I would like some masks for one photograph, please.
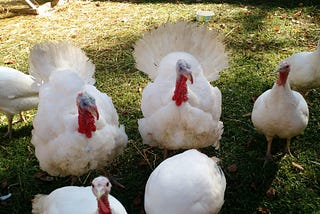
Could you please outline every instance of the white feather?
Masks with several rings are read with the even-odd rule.
[[[320,87],[320,39],[318,42],[318,47],[315,51],[311,52],[302,52],[294,54],[283,61],[287,61],[291,66],[291,70],[289,76],[290,85],[295,89],[305,94],[308,90]]]
[[[31,76],[9,67],[0,67],[0,110],[6,113],[11,114],[16,114],[20,112],[20,111],[24,111],[32,109],[37,107],[38,101],[38,90],[39,90],[34,78]]]
[[[32,204],[32,213],[35,214],[98,214],[98,210],[97,199],[93,194],[91,186],[84,187],[72,186],[68,186],[60,188],[53,191],[48,195],[39,194],[34,197]],[[108,198],[112,214],[125,214],[127,213],[125,209],[121,203],[114,197],[108,193]]]
[[[165,213],[180,214],[215,214],[219,212],[224,202],[224,194],[226,186],[226,180],[222,171],[214,160],[199,152],[193,149],[167,159],[160,164],[151,174],[147,182],[145,190],[145,201],[144,205],[147,214],[161,214]]]
[[[275,83],[272,88],[268,90],[261,94],[255,102],[253,108],[251,117],[253,124],[258,131],[264,134],[267,139],[270,146],[274,137],[284,138],[290,141],[291,138],[298,135],[302,133],[306,127],[308,123],[309,112],[307,104],[305,100],[301,94],[295,91],[291,90],[290,85],[288,80],[285,85],[278,85]],[[267,151],[267,156],[270,155]]]
[[[134,50],[134,57],[136,61],[136,67],[140,70],[149,75],[149,76],[153,81],[159,73],[159,65],[163,57],[172,52],[180,51],[189,53],[198,59],[201,67],[203,68],[203,73],[208,80],[211,81],[218,79],[220,71],[228,67],[228,58],[226,53],[224,44],[222,42],[223,37],[219,35],[217,31],[211,30],[204,26],[198,27],[196,23],[188,23],[182,21],[175,23],[167,23],[158,27],[150,32],[143,35],[143,38],[136,42]]]
[[[53,64],[51,70],[48,80],[41,86],[39,97],[40,101],[37,114],[33,122],[34,128],[32,132],[32,143],[35,147],[35,154],[39,161],[41,169],[54,176],[81,175],[91,170],[103,167],[114,159],[117,155],[121,154],[124,148],[127,144],[127,136],[123,125],[119,125],[118,119],[118,115],[110,97],[96,89],[93,85],[85,83],[92,77],[84,77],[77,72],[77,66],[74,68],[70,67],[61,71],[58,67],[56,71]],[[96,120],[96,130],[90,139],[77,131],[78,125],[78,112],[76,104],[76,98],[79,93],[85,91],[95,98],[97,107],[99,112],[99,120]],[[39,69],[40,74],[42,70],[42,61],[49,61],[46,57],[68,53],[64,51],[71,49],[61,45],[52,45],[45,43],[44,47],[53,47],[44,50],[51,53],[43,53],[42,44],[37,45],[36,48],[32,49],[30,62],[33,62],[32,67]],[[67,62],[68,65],[75,61],[90,68],[94,65],[88,65],[89,62],[82,51],[74,51],[69,52],[69,56],[65,55],[61,62],[55,62],[63,67],[63,62]],[[79,59],[87,60],[84,62],[78,62]],[[38,70],[33,71],[38,73]]]
[[[90,60],[85,54],[82,50],[66,42],[43,42],[45,43],[35,44],[31,51],[29,61],[30,68],[29,69],[29,73],[35,77],[38,82],[47,82],[52,72],[54,72],[66,70],[70,70],[77,73],[85,83],[94,85],[95,81],[93,77],[95,71],[95,67]],[[71,61],[70,56],[74,56]]]
[[[209,81],[217,79],[221,70],[227,67],[228,63],[228,59],[221,41],[222,37],[215,31],[208,30],[206,27],[197,27],[196,24],[188,24],[184,22],[179,22],[175,24],[168,23],[146,34],[136,43],[134,53],[137,68],[149,75],[153,82],[149,83],[143,91],[142,95],[141,108],[144,118],[138,120],[139,130],[145,144],[156,146],[167,149],[180,149],[198,148],[213,145],[218,149],[220,144],[219,141],[223,132],[223,123],[219,121],[221,114],[221,91],[216,87],[211,86]],[[179,59],[184,59],[191,67],[193,79],[193,84],[188,82],[188,101],[177,107],[172,99],[175,88],[176,78],[176,64]]]
[[[0,111],[4,112],[7,116],[9,125],[8,126],[8,134],[11,135],[11,131],[12,119],[14,115],[23,111],[29,110],[37,107],[39,101],[38,94],[39,87],[33,77],[12,68],[0,66]]]

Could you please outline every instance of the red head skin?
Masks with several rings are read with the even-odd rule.
[[[290,71],[290,67],[288,63],[286,62],[282,62],[279,66],[277,71],[279,72],[279,76],[276,83],[277,83],[278,86],[285,86]]]
[[[110,209],[110,204],[108,199],[108,195],[111,190],[111,186],[112,186],[110,182],[106,177],[101,176],[96,178],[92,181],[92,191],[95,196],[96,196],[98,205],[98,213],[101,214],[112,214],[111,207]]]
[[[101,214],[112,214],[112,213],[108,199],[108,195],[106,194],[102,195],[98,200],[98,213]]]
[[[188,94],[187,82],[188,78],[190,80],[191,84],[193,84],[193,80],[192,73],[190,69],[190,65],[184,60],[178,60],[176,65],[176,69],[177,75],[176,84],[174,94],[172,98],[173,102],[174,100],[176,104],[176,106],[180,106],[183,102],[189,101],[188,100],[187,92]]]
[[[96,131],[95,121],[95,117],[96,117],[98,121],[99,117],[99,114],[97,108],[95,104],[95,99],[87,93],[86,92],[82,93],[79,93],[77,98],[78,114],[78,132],[86,135],[87,139],[92,137],[92,132]]]

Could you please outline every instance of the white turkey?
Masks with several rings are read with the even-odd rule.
[[[12,128],[13,118],[15,114],[20,114],[20,118],[18,122],[24,121],[22,111],[30,110],[36,108],[39,102],[38,93],[39,89],[38,85],[33,77],[17,70],[8,67],[4,67],[0,66],[0,111],[4,113],[8,120],[8,130],[5,136],[12,137]]]
[[[55,190],[48,195],[44,195],[40,194],[36,195],[32,203],[32,213],[35,214],[126,214],[127,212],[123,206],[116,198],[109,194],[111,190],[111,184],[107,177],[99,176],[94,179],[91,186],[84,187],[72,186],[63,187]]]
[[[210,158],[206,155],[194,149],[192,149],[171,157],[163,161],[151,174],[146,185],[144,203],[146,214],[162,214],[166,213],[175,214],[215,214],[219,212],[224,202],[224,194],[226,187],[226,180],[224,174],[213,158]]]
[[[70,175],[77,176],[83,175],[91,170],[100,169],[109,163],[118,155],[122,153],[127,143],[127,136],[123,125],[119,126],[118,115],[110,97],[96,89],[93,85],[95,81],[93,75],[95,70],[94,66],[82,50],[70,44],[62,42],[58,43],[52,42],[46,42],[35,45],[32,49],[30,55],[30,72],[40,81],[44,82],[40,88],[39,95],[39,102],[38,111],[33,122],[32,143],[35,147],[35,154],[39,161],[41,169],[54,176],[66,176]]]
[[[290,72],[290,65],[286,62],[281,62],[277,70],[279,73],[278,79],[271,89],[266,91],[258,97],[254,104],[251,117],[253,124],[257,130],[265,135],[268,143],[266,157],[266,162],[272,159],[271,150],[272,141],[274,137],[285,138],[287,141],[286,148],[286,152],[291,155],[290,148],[290,143],[292,138],[302,133],[306,127],[308,123],[309,112],[307,104],[305,100],[301,94],[293,90],[291,90],[289,82],[287,79]]]
[[[206,147],[212,145],[218,148],[220,144],[219,141],[223,132],[223,123],[219,121],[221,114],[221,92],[217,87],[213,87],[209,82],[218,79],[220,71],[228,66],[228,59],[222,39],[215,30],[210,30],[203,26],[198,28],[195,23],[191,24],[182,21],[174,24],[168,23],[145,34],[140,40],[136,42],[134,50],[134,57],[136,61],[136,67],[143,72],[149,75],[152,81],[144,89],[142,95],[141,108],[144,118],[138,120],[139,131],[145,144],[171,150],[197,148]]]
[[[290,64],[290,73],[288,78],[293,89],[294,89],[300,92],[305,96],[309,90],[320,87],[320,39],[318,42],[318,46],[316,50],[312,52],[304,52],[296,53],[284,60]]]

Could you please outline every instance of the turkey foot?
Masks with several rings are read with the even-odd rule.
[[[264,162],[263,167],[265,167],[265,165],[269,162],[273,161],[272,155],[271,154],[267,154],[265,157],[265,161]]]
[[[290,149],[290,143],[291,139],[289,138],[288,137],[287,142],[285,150],[285,153],[291,155],[289,156],[294,157],[291,152]]]
[[[271,149],[273,137],[268,137],[270,136],[266,137],[267,141],[268,141],[267,150],[267,151],[264,164],[263,166],[264,168],[266,164],[270,161],[272,161]]]

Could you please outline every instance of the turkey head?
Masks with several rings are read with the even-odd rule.
[[[108,195],[111,190],[111,186],[112,186],[110,182],[106,177],[101,176],[96,178],[92,181],[92,191],[95,196],[96,196],[98,203],[98,213],[101,214],[111,214],[110,204],[108,199]]]
[[[189,64],[183,59],[179,59],[176,64],[176,73],[177,71],[176,85],[173,97],[172,98],[173,101],[175,101],[176,105],[179,106],[183,103],[181,102],[186,102],[188,99],[187,93],[188,91],[186,81],[189,79],[192,85],[193,83],[193,78],[190,64]]]
[[[290,71],[290,67],[288,63],[286,62],[282,62],[281,64],[280,62],[279,68],[278,66],[277,72],[279,72],[279,76],[277,80],[277,85],[280,86],[285,86]]]

